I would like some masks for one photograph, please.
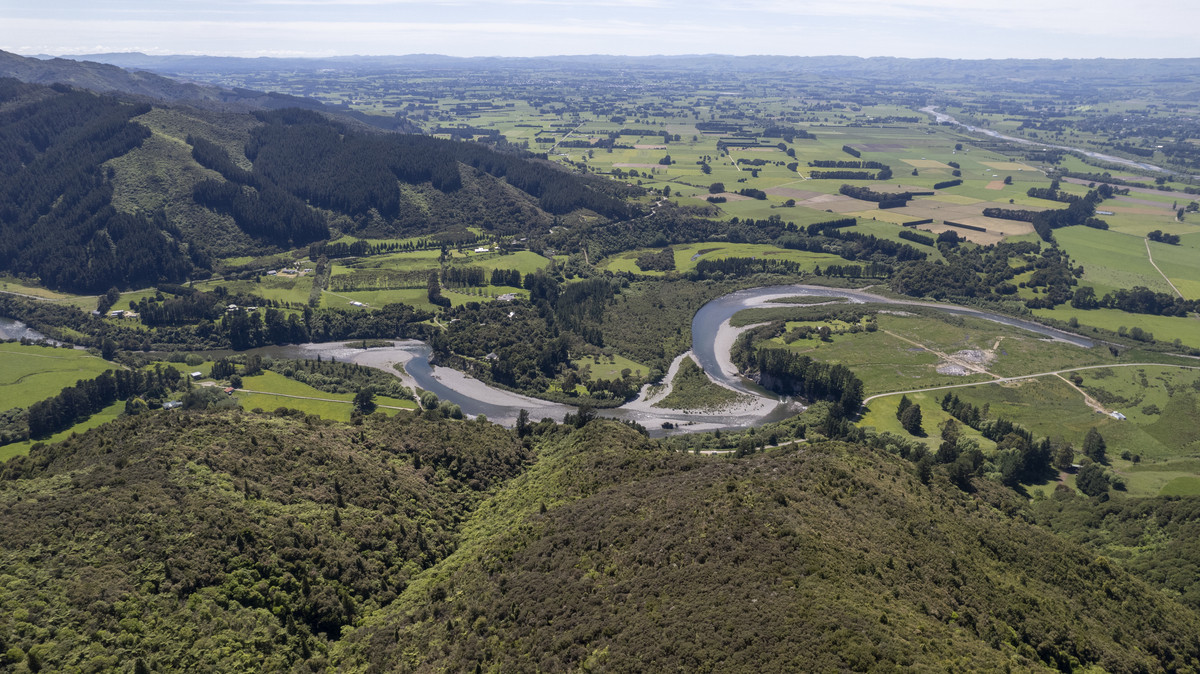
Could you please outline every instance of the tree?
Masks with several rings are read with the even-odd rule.
[[[1071,444],[1064,442],[1057,449],[1054,456],[1054,466],[1062,472],[1068,469],[1074,464],[1074,451]]]
[[[932,475],[933,459],[927,453],[917,462],[916,467],[918,477],[923,484],[928,484]]]
[[[938,449],[935,455],[936,462],[940,464],[953,464],[959,457],[959,450],[955,443],[948,440],[943,440]]]
[[[896,418],[901,419],[904,413],[912,404],[911,400],[907,398],[906,394],[901,396],[903,397],[900,399],[896,413]]]
[[[1104,473],[1102,468],[1099,464],[1089,463],[1081,468],[1076,479],[1076,485],[1085,495],[1092,496],[1098,496],[1108,491],[1109,487],[1109,479]]]
[[[923,436],[924,432],[922,426],[922,416],[919,404],[911,404],[904,412],[900,420],[902,427],[911,434],[917,436]]]
[[[115,356],[117,352],[117,345],[111,338],[105,338],[102,343],[101,354],[103,359],[111,361]]]
[[[531,427],[529,419],[529,411],[523,408],[518,413],[515,429],[517,433],[518,437],[526,437],[531,431]]]
[[[956,143],[954,147],[955,151],[962,151],[964,146],[960,143]]]
[[[966,457],[960,457],[948,466],[947,473],[950,481],[963,491],[972,491],[971,478],[974,471],[970,460]]]
[[[961,426],[957,420],[952,417],[947,419],[940,425],[939,429],[943,440],[957,445],[961,432]]]
[[[120,293],[119,289],[115,287],[111,287],[107,292],[99,297],[97,310],[102,313],[106,313],[120,298]]]
[[[1005,185],[1012,185],[1013,183],[1013,179],[1011,175],[1005,177],[1003,181]]]
[[[715,194],[722,193],[726,191],[725,185],[721,182],[714,182],[709,187],[709,194]]]
[[[1086,435],[1083,444],[1083,454],[1096,463],[1106,463],[1106,444],[1100,433],[1092,426]]]
[[[356,412],[366,415],[374,412],[377,406],[374,400],[375,396],[374,387],[367,386],[360,389],[356,394],[353,401],[354,408]]]
[[[430,391],[423,391],[420,395],[420,403],[423,408],[429,410],[437,408],[439,404],[439,400],[437,395]]]

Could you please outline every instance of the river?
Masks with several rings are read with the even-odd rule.
[[[0,340],[17,340],[22,339],[39,340],[46,339],[45,335],[29,327],[22,322],[14,319],[4,317],[0,317]]]
[[[1094,344],[1089,339],[1033,322],[970,308],[911,300],[893,299],[863,291],[797,284],[755,288],[735,292],[706,303],[695,315],[692,326],[693,353],[703,369],[716,383],[747,395],[747,404],[723,413],[688,413],[654,408],[644,402],[644,397],[616,409],[597,410],[600,416],[639,422],[658,437],[667,433],[662,427],[665,421],[677,427],[671,432],[687,432],[743,428],[786,418],[803,408],[793,401],[773,395],[737,374],[727,354],[739,330],[728,325],[734,314],[748,308],[790,306],[777,300],[799,296],[841,298],[854,303],[873,303],[928,307],[948,313],[985,319],[1086,348]],[[549,417],[558,421],[576,408],[498,389],[453,369],[432,365],[430,347],[417,340],[395,341],[391,347],[361,349],[348,342],[265,347],[247,352],[278,358],[329,358],[375,367],[400,376],[392,365],[402,363],[406,382],[437,394],[439,399],[459,405],[466,415],[484,415],[490,420],[512,426],[520,409],[526,409],[533,420]]]
[[[996,138],[1028,145],[1051,148],[1080,153],[1086,156],[1099,160],[1148,171],[1171,174],[1175,172],[1155,165],[1073,147],[1031,140],[1007,135],[988,129],[978,127],[961,122],[945,113],[937,112],[936,106],[927,106],[920,111],[933,115],[938,123],[947,122],[964,128],[969,131],[986,135]]]

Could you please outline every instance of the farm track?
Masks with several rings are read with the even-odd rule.
[[[962,358],[933,349],[920,343],[897,334],[888,330],[882,330],[882,332],[902,341],[913,345],[935,355],[940,359],[944,361],[961,367],[967,370],[980,374],[989,376],[1000,380],[999,376],[976,364]]]
[[[1154,261],[1152,255],[1149,245],[1149,240],[1147,237],[1144,241],[1148,258],[1151,264],[1158,272],[1172,289],[1179,297],[1181,299],[1186,299],[1162,270],[1157,265]]]
[[[874,399],[897,395],[913,394],[934,391],[1013,382],[1034,379],[1049,376],[1060,376],[1064,373],[1096,369],[1123,367],[1167,367],[1191,370],[1200,370],[1200,366],[1189,366],[1163,363],[1144,362],[1132,363],[1108,364],[1083,366],[1033,374],[999,378],[993,381],[975,382],[939,386],[909,390],[875,394],[864,399],[862,405],[865,406]]]

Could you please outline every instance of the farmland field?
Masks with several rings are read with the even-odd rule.
[[[83,351],[41,346],[27,346],[16,343],[2,343],[0,347],[0,408],[26,407],[31,404],[58,394],[62,388],[73,385],[80,379],[90,379],[119,366]]]

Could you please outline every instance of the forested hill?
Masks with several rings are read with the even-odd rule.
[[[500,152],[485,145],[361,129],[310,110],[291,109],[252,113],[216,113],[130,101],[60,85],[46,87],[0,79],[0,271],[37,278],[49,288],[92,293],[178,281],[211,268],[213,258],[291,249],[346,232],[384,236],[427,235],[474,226],[500,235],[544,231],[554,217],[584,208],[616,220],[630,215],[618,183],[573,175],[527,153]]]
[[[150,110],[147,104],[131,104],[58,85],[51,89],[0,79],[0,270],[39,278],[49,287],[98,292],[112,286],[130,287],[183,278],[192,266],[179,242],[168,236],[161,219],[117,211],[113,206],[112,173],[103,169],[104,163],[138,148],[151,132],[131,119]]]
[[[808,445],[735,459],[676,454],[616,423],[595,420],[579,429],[538,423],[524,437],[485,422],[368,416],[357,426],[298,416],[227,412],[154,412],[121,420],[3,464],[0,481],[0,652],[4,667],[51,671],[132,668],[140,660],[146,671],[626,671],[971,670],[1066,671],[1096,666],[1108,671],[1184,671],[1200,666],[1200,616],[1109,563],[1005,512],[1018,512],[1001,490],[983,482],[969,495],[938,476],[924,485],[910,463],[864,447],[810,437]]]
[[[335,115],[381,129],[404,132],[419,132],[419,128],[403,117],[369,115],[326,105],[314,99],[271,92],[263,92],[240,88],[229,88],[178,80],[142,70],[128,70],[103,62],[59,58],[45,59],[26,57],[0,50],[0,77],[10,77],[28,83],[51,85],[63,84],[100,93],[125,94],[170,103],[178,103],[204,109],[237,112],[291,108],[309,109]]]

